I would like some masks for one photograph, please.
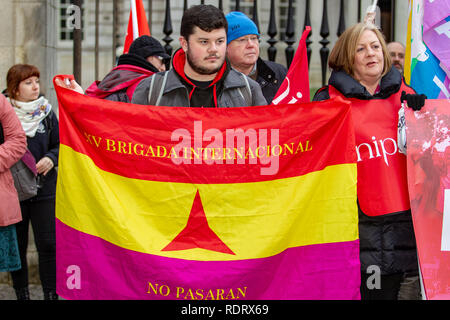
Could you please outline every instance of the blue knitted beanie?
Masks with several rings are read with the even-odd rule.
[[[259,36],[260,35],[257,28],[256,24],[242,12],[234,11],[226,15],[226,18],[228,23],[227,40],[227,44],[236,39],[246,35],[254,34]]]

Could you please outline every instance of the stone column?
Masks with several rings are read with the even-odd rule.
[[[57,108],[57,103],[53,87],[52,80],[56,72],[56,58],[57,2],[56,0],[20,0],[16,1],[0,0],[0,23],[2,32],[0,34],[0,84],[2,91],[6,86],[6,73],[11,66],[17,63],[25,63],[35,65],[39,68],[41,75],[41,90],[49,100],[56,110]]]
[[[56,113],[58,105],[52,82],[53,77],[56,73],[56,46],[57,32],[57,0],[19,0],[15,1],[5,0],[0,0],[0,27],[2,31],[0,34],[0,90],[6,89],[6,75],[9,68],[13,65],[19,63],[31,64],[36,66],[40,69],[41,91],[45,95],[52,105]],[[29,281],[33,284],[39,283],[39,279],[37,261],[37,254],[32,232],[30,228],[27,256],[29,271]],[[0,273],[0,283],[7,282],[11,284],[9,273]]]

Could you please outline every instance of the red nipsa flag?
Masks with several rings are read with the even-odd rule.
[[[273,105],[283,104],[304,103],[310,102],[309,85],[309,78],[306,45],[306,38],[311,30],[311,26],[306,26],[299,43],[297,50],[287,74],[276,95],[272,102]]]

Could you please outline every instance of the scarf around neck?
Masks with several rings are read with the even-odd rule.
[[[42,96],[37,99],[33,101],[29,102],[23,102],[11,99],[10,102],[12,104],[25,132],[27,137],[34,137],[41,121],[51,112],[52,106],[44,96]]]

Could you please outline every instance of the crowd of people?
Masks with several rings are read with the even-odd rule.
[[[58,85],[98,98],[134,104],[195,107],[244,107],[270,104],[287,74],[287,69],[279,64],[261,59],[259,52],[260,33],[254,22],[241,12],[231,12],[225,16],[222,11],[211,5],[196,5],[185,11],[182,18],[179,42],[181,47],[170,58],[156,38],[142,35],[133,42],[128,53],[119,57],[117,66],[100,81],[96,81],[85,91],[73,79],[69,83],[56,79]],[[8,70],[6,97],[0,95],[0,118],[2,139],[0,147],[0,199],[7,204],[0,207],[0,271],[10,271],[17,299],[29,299],[27,258],[28,229],[31,222],[39,258],[39,272],[45,299],[58,299],[56,292],[55,239],[55,200],[59,145],[58,121],[50,105],[40,91],[39,70],[34,66],[19,63]],[[381,167],[368,161],[357,162],[358,178],[357,195],[358,199],[361,273],[361,299],[420,299],[417,253],[406,184],[406,162],[403,154],[398,153],[393,160],[397,165]],[[398,114],[402,101],[406,99],[410,107],[420,111],[426,97],[415,93],[403,80],[404,46],[399,43],[386,43],[379,29],[368,21],[351,26],[338,39],[329,57],[329,66],[332,71],[327,85],[316,92],[313,101],[319,101],[335,97],[352,98],[353,104],[356,139],[364,140],[381,133],[393,136],[397,134]],[[29,150],[34,161],[27,161],[27,166],[35,175],[38,182],[38,192],[34,197],[19,202],[9,168],[25,156]],[[381,286],[374,288],[367,285],[370,277],[369,266],[378,266],[381,271]],[[364,120],[379,112],[381,107],[384,117],[377,116],[379,124],[368,126]],[[165,70],[170,60],[172,68]]]

